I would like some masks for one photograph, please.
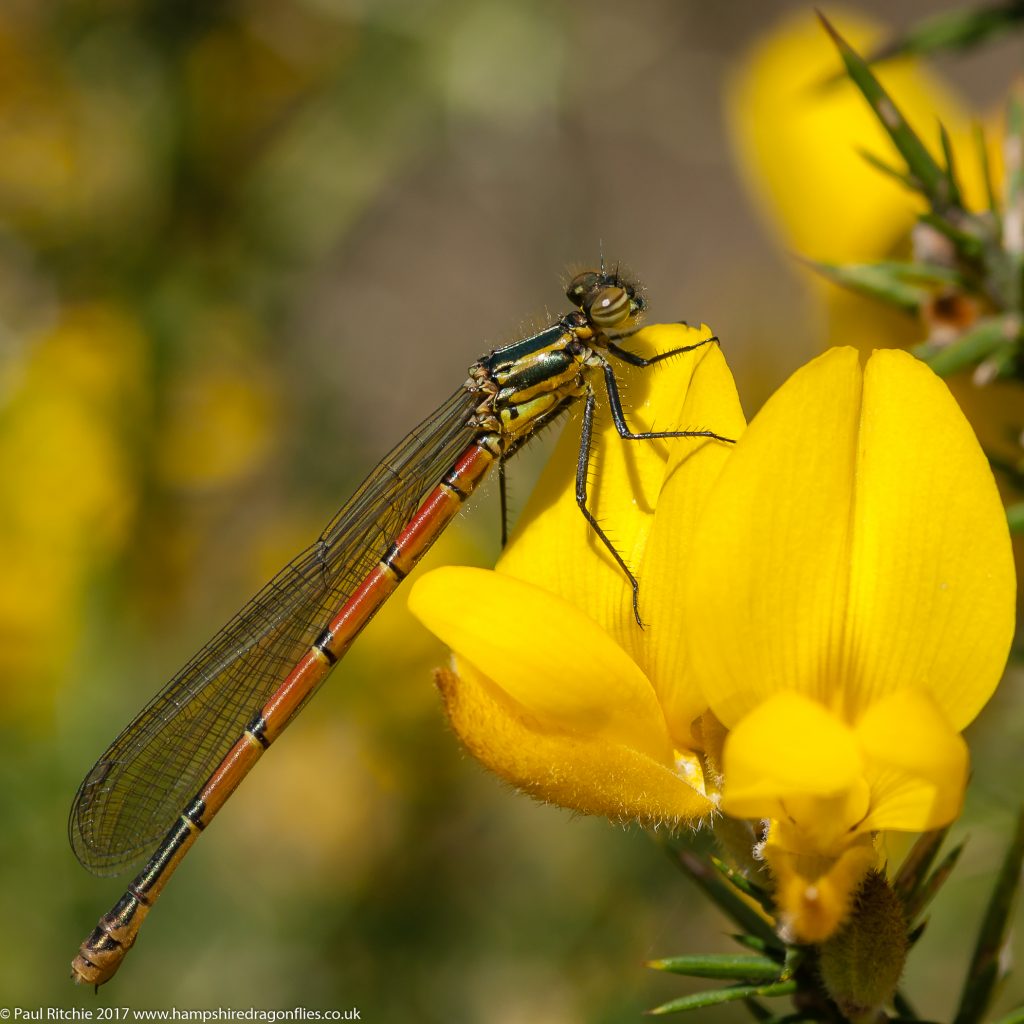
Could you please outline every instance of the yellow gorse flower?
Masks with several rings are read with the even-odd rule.
[[[958,814],[967,775],[967,751],[959,733],[990,696],[1002,672],[1012,635],[1015,582],[1007,528],[989,467],[945,384],[904,352],[875,352],[863,370],[853,349],[832,350],[794,375],[745,432],[728,369],[710,346],[687,363],[655,377],[636,418],[705,425],[740,438],[734,448],[718,444],[630,445],[607,436],[594,486],[600,517],[631,564],[638,565],[646,630],[631,623],[625,581],[588,536],[569,490],[552,497],[555,477],[564,481],[575,438],[568,439],[526,513],[526,522],[495,573],[449,567],[422,577],[409,596],[413,611],[455,650],[454,668],[439,675],[447,710],[460,739],[490,768],[535,796],[582,811],[652,823],[698,821],[718,805],[730,816],[767,821],[760,850],[773,874],[782,930],[796,941],[822,941],[843,921],[852,891],[875,861],[878,833],[939,828]],[[659,327],[646,332],[660,347],[682,343]]]
[[[453,726],[470,751],[502,777],[540,799],[619,820],[635,819],[650,824],[701,819],[712,811],[689,725],[704,706],[696,690],[686,691],[678,677],[659,671],[667,660],[658,641],[671,647],[674,638],[658,624],[657,588],[642,559],[658,520],[654,510],[666,480],[677,476],[691,481],[685,492],[702,496],[729,452],[729,446],[696,438],[665,442],[626,442],[607,420],[597,432],[598,448],[590,476],[591,507],[627,562],[641,570],[641,612],[651,623],[641,632],[633,620],[630,589],[622,573],[588,528],[565,481],[573,476],[579,436],[570,424],[495,572],[461,568],[441,569],[421,577],[409,595],[410,610],[456,651],[455,671],[441,673],[439,682]],[[726,436],[738,436],[744,424],[731,376],[716,345],[708,345],[649,370],[622,374],[630,393],[630,425],[636,430],[706,426]],[[693,343],[710,332],[676,326],[649,328],[630,341],[633,350],[660,351]]]
[[[930,252],[929,232],[913,232],[923,202],[905,187],[860,157],[867,152],[896,167],[901,164],[895,148],[855,85],[842,74],[842,62],[832,41],[810,9],[784,18],[758,39],[732,70],[725,105],[725,121],[739,173],[756,208],[782,248],[795,256],[833,264],[866,263]],[[939,124],[946,128],[954,155],[957,178],[968,207],[978,211],[988,204],[975,133],[978,121],[984,123],[989,163],[997,192],[1003,179],[1001,133],[995,118],[974,111],[920,59],[904,58],[883,61],[872,69],[931,152],[939,155]],[[870,298],[846,290],[808,269],[801,272],[810,299],[809,336],[826,337],[831,345],[851,344],[866,352],[871,346],[906,347],[922,341],[936,326],[929,309],[920,322]],[[1000,382],[979,390],[967,375],[950,378],[950,386],[986,449],[1010,461],[1018,459],[1019,401],[1016,389]],[[856,11],[830,11],[845,39],[863,55],[891,36],[891,31]]]
[[[874,861],[871,836],[884,830],[921,831],[946,825],[958,815],[967,773],[967,751],[959,734],[991,696],[1003,669],[1013,634],[1015,582],[1008,530],[990,469],[968,425],[945,385],[926,367],[901,351],[876,351],[862,370],[853,349],[835,349],[800,370],[762,410],[729,460],[703,511],[699,543],[688,550],[688,582],[677,614],[692,666],[711,710],[729,731],[723,753],[723,811],[771,821],[764,852],[778,884],[777,898],[794,937],[808,942],[826,938],[841,920],[852,889]],[[673,495],[665,493],[658,511],[671,516]]]
[[[843,68],[835,47],[810,8],[787,17],[759,39],[732,73],[724,111],[738,169],[764,218],[793,252],[806,257],[833,262],[879,259],[906,242],[919,208],[903,186],[867,163],[858,153],[863,151],[893,163],[897,160],[892,142],[853,84],[839,74]],[[970,116],[955,95],[916,61],[904,59],[885,62],[874,69],[908,117],[929,143],[938,141],[936,122],[940,117],[958,152],[974,156]],[[887,37],[884,29],[861,15],[839,11],[837,21],[846,39],[860,52],[868,52]],[[984,188],[976,160],[962,160],[956,167],[971,203],[984,203]]]

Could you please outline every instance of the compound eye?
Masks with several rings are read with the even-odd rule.
[[[582,308],[586,301],[588,294],[594,291],[599,282],[599,276],[596,272],[588,271],[577,274],[572,278],[566,290],[566,297],[576,306]]]
[[[624,324],[630,317],[634,310],[633,300],[625,288],[615,286],[609,286],[600,289],[593,297],[584,311],[596,327],[603,328],[613,328]]]

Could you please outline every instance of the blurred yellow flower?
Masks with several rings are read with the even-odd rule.
[[[726,118],[739,168],[764,217],[796,253],[819,260],[834,262],[880,259],[905,241],[922,206],[902,185],[869,165],[858,153],[863,150],[897,165],[898,157],[890,139],[856,87],[840,73],[843,68],[835,47],[810,9],[784,21],[755,46],[733,74],[726,102]],[[972,152],[969,115],[953,94],[912,60],[887,61],[874,70],[927,143],[938,145],[938,120],[947,128],[957,152]],[[851,12],[840,12],[834,19],[846,39],[863,54],[884,38],[882,28]],[[984,202],[983,182],[974,159],[958,165],[969,201]]]
[[[573,492],[564,488],[578,449],[578,434],[570,428],[524,514],[521,526],[495,572],[460,568],[439,569],[419,579],[409,597],[410,610],[457,652],[454,669],[438,675],[450,722],[470,751],[499,775],[538,798],[612,819],[675,824],[707,817],[713,806],[697,753],[701,741],[689,726],[703,706],[682,677],[663,673],[665,646],[673,647],[672,626],[660,612],[659,586],[671,583],[674,573],[651,572],[643,556],[656,524],[654,510],[666,479],[683,479],[696,507],[728,454],[728,445],[701,439],[625,443],[605,421],[590,477],[591,507],[629,565],[640,566],[642,612],[650,621],[642,632],[633,620],[630,585],[581,517]],[[744,425],[732,379],[717,346],[708,345],[652,369],[629,374],[633,429],[709,428],[728,436],[738,436]],[[664,351],[709,337],[709,331],[676,326],[649,328],[632,340],[637,351]]]
[[[862,158],[864,151],[897,167],[901,164],[893,144],[859,91],[842,73],[842,59],[811,10],[786,18],[753,47],[733,72],[724,112],[738,169],[758,209],[784,247],[796,256],[829,263],[863,263],[910,255],[912,229],[924,206],[920,198]],[[913,59],[888,60],[873,69],[931,151],[938,152],[940,121],[947,130],[958,158],[956,169],[966,201],[976,207],[985,205],[985,188],[971,128],[971,115],[950,89]],[[884,341],[894,348],[924,340],[924,331],[913,320],[877,302],[841,288],[808,270],[804,276],[818,301],[824,322],[821,333],[833,345],[850,344],[865,350]],[[888,35],[881,26],[852,11],[830,12],[843,35],[858,52],[867,53]],[[998,146],[988,155],[995,174],[999,174]]]
[[[895,166],[901,166],[893,144],[855,85],[843,73],[842,58],[811,10],[787,18],[762,37],[734,69],[724,111],[738,169],[758,209],[783,247],[794,255],[828,263],[870,263],[924,252],[934,234],[913,231],[923,200],[890,177],[869,165],[858,153],[865,150]],[[884,61],[872,69],[932,154],[939,154],[939,123],[948,130],[964,200],[972,209],[984,209],[988,201],[970,113],[956,95],[916,60],[909,58]],[[809,269],[802,274],[821,319],[808,336],[825,338],[830,345],[850,344],[864,351],[879,345],[897,348],[920,343],[938,329],[930,308],[922,310],[922,321],[834,284]],[[997,381],[980,388],[968,372],[950,378],[949,385],[987,452],[1013,465],[1020,459],[1019,389],[1011,382]],[[855,12],[830,10],[828,14],[846,40],[862,55],[869,52],[889,35],[884,27]],[[986,131],[989,161],[997,191],[1003,174],[999,129],[991,125]],[[978,316],[970,301],[961,297],[941,317]],[[1018,540],[1018,556],[1024,565],[1024,548]]]
[[[129,450],[129,429],[137,429],[144,396],[144,342],[136,324],[121,309],[98,305],[67,310],[50,333],[36,340],[18,373],[10,371],[11,383],[0,412],[0,646],[0,718],[44,716],[51,707],[53,689],[77,644],[86,585],[92,572],[126,541],[138,501]]]

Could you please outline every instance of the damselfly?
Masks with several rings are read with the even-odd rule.
[[[82,945],[71,966],[74,980],[99,986],[115,973],[137,936],[140,925],[184,855],[266,749],[275,741],[366,625],[445,528],[494,464],[499,465],[504,522],[504,462],[572,403],[584,399],[583,424],[576,483],[577,504],[632,586],[634,614],[639,624],[638,581],[588,509],[587,483],[596,395],[594,379],[601,376],[617,434],[628,440],[695,436],[727,441],[711,431],[632,432],[627,425],[610,357],[641,368],[698,345],[643,358],[618,344],[632,333],[645,304],[635,285],[604,269],[575,275],[566,293],[574,309],[542,331],[495,350],[472,365],[465,383],[385,457],[328,525],[317,541],[287,566],[184,666],[112,743],[80,785],[68,821],[71,844],[81,864],[97,874],[117,874],[150,855],[144,867]]]

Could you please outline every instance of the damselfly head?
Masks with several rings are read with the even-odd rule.
[[[567,287],[566,295],[573,304],[580,308],[595,327],[602,330],[622,328],[645,309],[645,303],[637,285],[620,277],[619,272],[611,273],[603,270],[582,272],[574,276]]]

